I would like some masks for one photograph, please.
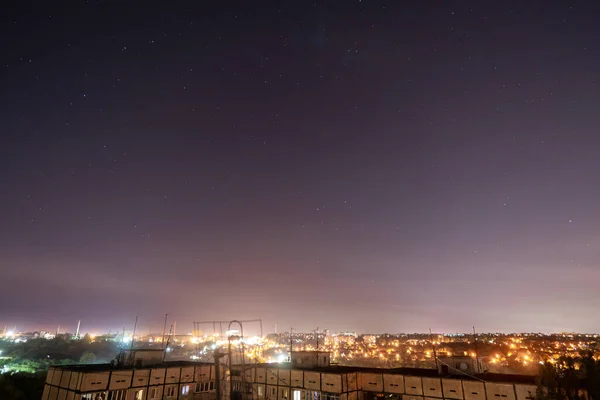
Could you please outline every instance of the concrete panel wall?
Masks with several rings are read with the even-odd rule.
[[[422,380],[421,377],[413,376],[405,376],[404,381],[405,379],[405,393],[408,395],[422,396],[423,394]]]
[[[348,400],[359,400],[358,392],[357,391],[353,391],[348,393]]]
[[[384,374],[383,377],[384,388],[384,392],[390,393],[400,394],[405,393],[404,375],[398,375]]]
[[[133,372],[132,370],[119,370],[117,371],[113,371],[110,378],[109,390],[118,390],[130,388]]]
[[[408,394],[404,394],[403,396],[402,394],[402,400],[423,400],[425,399],[421,396]]]
[[[80,389],[82,392],[93,391],[106,390],[108,387],[110,372],[100,372],[98,373],[90,373],[84,374],[81,383]]]
[[[442,379],[443,393],[445,398],[452,399],[458,399],[462,400],[464,397],[463,393],[463,389],[461,380],[455,379],[447,379]]]
[[[67,393],[66,400],[76,400],[76,399],[78,396],[75,391],[73,391],[69,390]]]
[[[71,375],[71,371],[65,371],[63,370],[62,372],[60,381],[59,386],[63,388],[69,388],[70,379]]]
[[[164,368],[158,368],[156,369],[152,369],[150,375],[150,380],[149,384],[152,385],[163,385],[165,381],[165,372],[166,372]]]
[[[367,391],[381,393],[379,392],[383,392],[383,375],[374,373],[360,373],[361,386],[362,390]]]
[[[482,382],[468,381],[462,381],[463,385],[464,399],[467,400],[486,400],[484,384]]]
[[[537,391],[537,387],[533,385],[527,385],[517,384],[516,386],[515,384],[515,389],[517,400],[535,400],[536,395]]]
[[[214,368],[211,368],[213,367],[206,365],[208,366],[200,366],[195,368],[195,378],[197,382],[207,381],[211,379],[211,377],[214,377]]]
[[[266,383],[266,368],[258,367],[260,368],[256,368],[256,371],[255,382],[260,383]]]
[[[48,370],[45,382],[48,384],[50,384],[52,383],[52,379],[55,369],[56,368],[50,367]]]
[[[304,373],[304,388],[308,389],[309,390],[320,391],[321,389],[320,380],[321,376],[320,372],[306,371]]]
[[[134,373],[132,382],[134,387],[147,386],[149,382],[150,374],[150,370],[146,369],[141,369],[137,370],[134,370]]]
[[[280,369],[278,375],[279,381],[279,385],[290,385],[290,374],[291,376],[290,370],[284,369]]]
[[[296,387],[303,387],[303,371],[297,370],[291,370],[291,386]]]
[[[430,397],[441,398],[443,397],[442,389],[441,380],[440,378],[427,377],[423,377],[422,380],[423,393],[426,397]]]
[[[244,373],[246,382],[254,382],[255,380],[255,368],[247,368]]]
[[[279,370],[275,368],[267,368],[266,373],[266,383],[272,385],[277,385],[279,381],[278,380],[278,374]]]
[[[55,386],[59,386],[60,384],[62,373],[63,371],[60,369],[55,369],[53,374],[51,384]]]
[[[58,393],[59,389],[57,387],[51,386],[49,392],[48,400],[53,400],[57,399],[58,395]]]
[[[70,390],[79,390],[79,380],[81,376],[81,373],[77,372],[72,372],[71,375],[69,383],[69,386],[68,386]]]
[[[185,383],[193,382],[194,380],[194,368],[195,367],[192,366],[188,367],[183,367],[181,368],[180,377],[180,382]]]
[[[66,400],[67,395],[68,391],[67,389],[60,388],[58,392],[57,400]]]
[[[342,375],[338,374],[334,374],[322,373],[321,376],[321,387],[323,392],[334,393],[342,393]]]
[[[41,400],[49,400],[50,388],[52,388],[48,385],[45,385],[44,388]]]
[[[357,391],[359,388],[359,381],[358,374],[356,373],[350,373],[348,374],[347,375],[347,390],[348,392]]]
[[[167,385],[169,383],[175,383],[179,382],[180,378],[181,369],[179,368],[167,368],[166,381]]]
[[[514,385],[510,384],[486,383],[485,386],[486,390],[487,400],[516,400],[515,392],[514,389]]]

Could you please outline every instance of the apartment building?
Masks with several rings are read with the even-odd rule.
[[[319,353],[293,352],[290,363],[238,365],[234,366],[231,372],[223,365],[219,366],[218,381],[215,366],[210,364],[187,362],[163,362],[148,356],[130,355],[126,364],[82,365],[54,367],[49,370],[42,400],[216,400],[216,385],[220,386],[221,400],[535,400],[536,388],[534,377],[526,376],[491,374],[453,376],[445,375],[434,369],[418,369],[402,368],[388,369],[349,367],[332,365],[328,354]]]
[[[243,379],[247,385],[251,384],[252,389],[247,391],[255,400],[444,400],[534,400],[537,390],[534,376],[488,374],[470,375],[456,370],[456,375],[444,374],[434,369],[394,368],[390,369],[351,367],[332,365],[322,352],[309,355],[305,352],[293,352],[290,363],[250,365],[243,368],[243,373],[233,377],[234,381]]]
[[[123,355],[124,363],[59,366],[49,368],[45,384],[42,400],[161,400],[165,399],[216,400],[216,372],[214,364],[199,363],[182,361],[162,362],[162,357],[157,357],[158,352],[146,351],[136,351],[132,353]],[[220,367],[221,377],[225,372],[224,367]]]

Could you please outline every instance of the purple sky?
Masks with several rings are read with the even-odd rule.
[[[379,1],[317,2],[206,2],[146,3],[132,2],[76,2],[68,9],[50,9],[42,2],[33,10],[14,0],[1,18],[0,129],[0,325],[54,329],[58,324],[92,330],[121,329],[139,315],[141,325],[159,331],[164,313],[170,313],[183,331],[191,331],[193,320],[263,318],[266,330],[325,328],[363,332],[436,331],[442,332],[485,331],[599,331],[600,281],[600,91],[599,4],[559,2]]]

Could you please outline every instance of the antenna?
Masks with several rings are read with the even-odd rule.
[[[429,328],[430,338],[432,345],[433,354],[435,363],[436,370],[438,370],[439,372],[438,362],[435,345],[435,342],[434,342],[431,328]]]
[[[290,327],[290,359],[289,357],[290,362],[292,361],[293,343],[293,327]]]
[[[132,333],[132,338],[131,343],[130,350],[133,350],[135,338],[136,329],[137,329],[138,320],[138,316],[136,316],[134,326]]]
[[[80,331],[80,326],[81,320],[78,320],[76,331],[75,338],[78,339],[79,339]]]
[[[319,347],[319,327],[317,327],[316,330],[316,350],[318,353]]]
[[[163,352],[163,357],[162,361],[164,362],[165,360],[168,347],[169,343],[170,343],[171,335],[173,331],[173,325],[171,325],[169,335],[165,346]]]
[[[478,353],[477,344],[477,338],[475,328],[475,326],[473,326],[473,337],[474,347],[476,360],[477,370],[479,374],[480,369]]]
[[[168,314],[165,314],[165,316],[163,328],[162,339],[161,344],[163,344],[163,347],[164,347],[165,339],[166,330]],[[163,351],[164,349],[166,348],[163,348]]]
[[[242,396],[245,396],[245,359],[244,355],[245,351],[244,346],[244,339],[243,326],[241,321],[233,320],[229,322],[227,330],[231,333],[231,325],[234,323],[238,324],[240,328],[240,336],[238,336],[240,340],[241,352],[241,380]],[[234,375],[233,374],[232,370],[233,360],[232,345],[231,341],[233,335],[229,334],[228,338],[229,366],[230,376]],[[234,392],[233,381],[230,384],[230,399],[234,399]]]

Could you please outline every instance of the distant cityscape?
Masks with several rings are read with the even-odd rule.
[[[331,353],[331,362],[335,365],[389,368],[407,367],[412,368],[437,368],[439,360],[459,357],[479,360],[483,370],[492,373],[521,374],[537,375],[540,364],[548,363],[555,364],[563,357],[576,356],[583,351],[592,353],[595,360],[600,360],[600,334],[563,333],[559,334],[527,333],[502,334],[498,333],[446,334],[433,333],[389,334],[358,334],[354,332],[332,332],[326,328],[307,332],[287,332],[242,336],[239,330],[217,330],[209,333],[198,329],[186,333],[168,332],[134,334],[133,330],[107,333],[85,332],[66,333],[43,331],[26,332],[6,327],[0,334],[0,358],[4,347],[34,340],[52,340],[61,338],[92,343],[105,343],[116,350],[142,349],[164,349],[166,359],[170,361],[187,361],[210,362],[215,349],[225,347],[234,337],[236,346],[242,348],[247,363],[275,363],[289,361],[291,351],[322,351]],[[4,357],[3,374],[12,370]],[[89,361],[106,362],[111,360],[99,358]]]

